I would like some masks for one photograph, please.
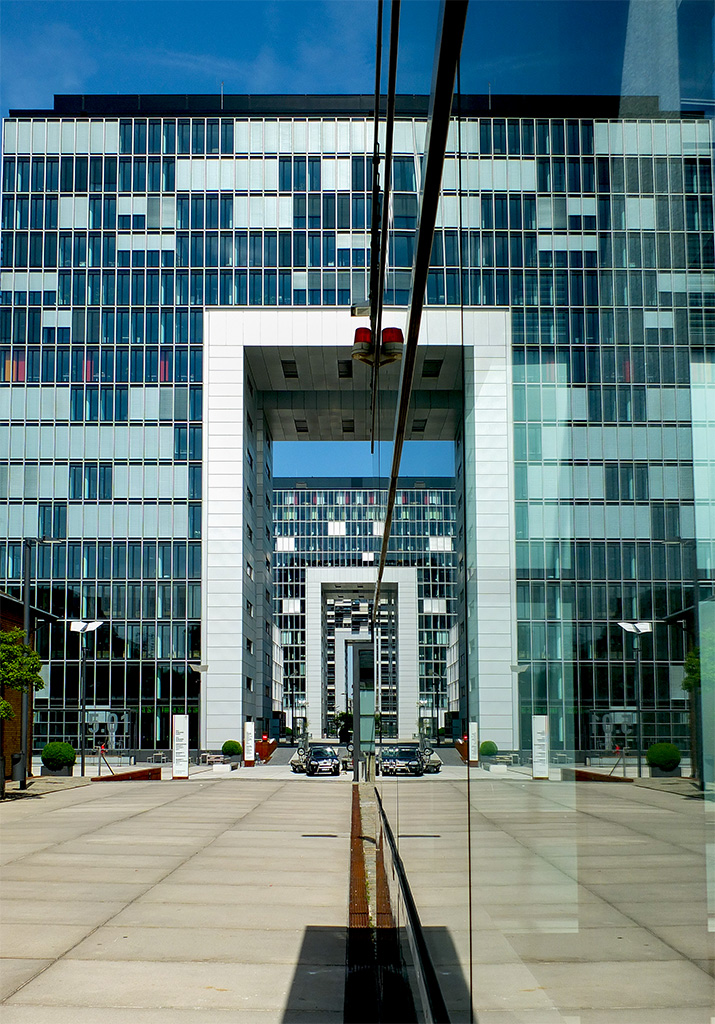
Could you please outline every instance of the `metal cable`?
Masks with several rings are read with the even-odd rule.
[[[416,353],[423,308],[448,135],[457,64],[460,56],[469,0],[450,0],[442,5],[428,120],[425,167],[419,215],[419,221],[412,272],[411,293],[394,432],[394,446],[384,532],[373,603],[373,617],[378,604],[379,593],[387,557],[392,517],[416,364]]]
[[[390,41],[386,122],[384,183],[382,199],[379,258],[375,292],[371,294],[371,327],[373,334],[374,359],[372,381],[373,401],[372,399],[371,450],[374,450],[376,429],[376,415],[378,404],[381,332],[388,236],[389,211],[396,95],[396,80],[401,0],[392,0],[390,22]],[[374,254],[374,239],[371,239],[371,249]]]

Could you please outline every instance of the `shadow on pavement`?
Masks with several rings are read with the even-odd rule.
[[[283,1024],[307,1024],[318,1021],[332,1022],[342,1021],[344,996],[347,929],[316,926],[309,926],[305,931],[299,956],[282,1019]]]

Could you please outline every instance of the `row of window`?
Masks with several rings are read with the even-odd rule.
[[[151,622],[133,623],[111,622],[111,628],[98,629],[91,660],[101,660],[123,661],[128,659],[183,658],[200,656],[201,623],[184,621],[172,624]],[[48,639],[46,633],[39,651],[40,655],[51,659],[76,658],[76,646],[66,625],[52,625]],[[70,613],[90,619],[101,617],[105,623],[109,620],[110,605],[101,598],[96,596],[91,586],[86,594],[84,588],[79,606]],[[50,673],[51,700],[56,697]],[[97,591],[106,591],[110,588],[99,586]]]
[[[515,310],[513,330],[518,340],[541,336],[544,348],[516,346],[513,351],[513,370],[515,383],[540,381],[577,385],[604,383],[686,385],[690,382],[691,351],[681,343],[672,348],[672,329],[643,329],[642,312],[629,310],[596,310],[588,312],[543,310],[521,314]],[[142,347],[74,350],[61,346],[45,349],[30,347],[0,348],[0,381],[59,384],[82,380],[127,383],[173,383],[201,382],[203,361],[200,350]],[[194,313],[164,310],[161,314],[118,312],[104,312],[97,326],[88,314],[87,326],[91,334],[101,325],[104,343],[110,346],[117,331],[126,342],[132,327],[138,343],[144,332],[177,341],[186,341]],[[615,419],[614,391],[603,390],[601,413],[595,391],[589,392],[589,407],[573,408],[572,419]],[[635,386],[629,399],[627,390],[620,390],[618,420],[644,420],[643,391]],[[715,332],[715,318],[707,311],[694,317],[691,310],[690,319],[702,341]],[[17,329],[18,336],[24,327],[39,332],[42,324],[26,321],[23,325],[3,318],[0,309],[0,338],[8,345],[7,330]],[[686,311],[675,310],[675,341],[687,340],[688,322]],[[191,388],[189,418],[199,418],[201,402],[200,390]],[[610,347],[615,343],[635,341],[640,335],[651,347]],[[54,328],[44,328],[42,336],[47,345],[53,345]],[[571,403],[586,402],[578,388],[571,393]],[[61,327],[56,333],[59,340],[67,339],[70,329]],[[547,345],[556,341],[573,341],[573,347]],[[85,326],[84,311],[79,311],[78,333]],[[183,388],[176,391],[184,401]]]
[[[250,151],[269,158],[278,150],[278,123],[241,122],[195,119],[157,121],[121,121],[119,128],[119,153],[140,156],[231,155]],[[464,121],[462,133],[468,152],[486,156],[594,156],[594,122],[504,119]],[[321,156],[282,156],[281,186],[285,189],[320,188]],[[27,190],[31,179],[33,189],[41,189],[47,164],[47,188],[57,187],[59,157],[34,157],[30,173],[30,157],[18,156],[18,191]],[[100,187],[102,156],[78,156],[80,180],[86,191],[88,168],[90,187]],[[639,167],[652,167],[653,157],[612,157],[617,164],[633,167],[630,191],[648,188],[647,171],[645,181],[637,182]],[[361,156],[353,156],[353,188],[370,188],[370,161]],[[395,177],[399,180],[402,173],[408,176],[406,186],[414,175],[414,156],[395,156]],[[310,126],[311,148],[320,149],[321,128],[335,136],[335,124],[314,122]],[[280,125],[282,143],[285,129],[303,137],[303,147],[307,144],[305,122],[284,123]],[[627,131],[640,129],[650,135],[651,124],[627,124]],[[4,189],[12,188],[14,172],[14,166],[6,173]],[[411,127],[410,122],[397,122],[398,134]],[[685,166],[697,166],[696,159],[686,158]],[[665,157],[655,157],[655,165],[666,163]],[[665,125],[659,124],[656,128],[665,138]],[[73,157],[62,157],[71,169]],[[348,140],[345,134],[340,149],[347,148]],[[116,156],[105,158],[116,166]],[[350,126],[342,123],[343,133]]]
[[[0,348],[0,381],[23,383],[50,383],[65,384],[82,380],[83,376],[90,383],[98,380],[140,384],[201,382],[203,362],[201,350],[141,348],[133,349],[113,347],[101,350],[99,362],[91,354],[87,357],[84,349],[54,348],[43,350],[39,348]],[[175,414],[177,418],[200,419],[202,397],[199,389],[191,388],[190,392],[188,417]],[[126,389],[116,389],[120,404],[114,418],[121,419],[126,417]],[[174,329],[174,313],[168,313],[164,325],[167,331]],[[114,332],[114,319],[107,323],[107,344],[111,345],[109,334]],[[178,401],[183,402],[186,389],[178,388],[175,393],[181,396]],[[112,401],[107,390],[104,400],[107,410]],[[182,325],[181,336],[188,327],[188,316],[186,324]]]
[[[292,506],[357,505],[376,506],[382,508],[386,506],[387,491],[333,490],[318,491],[305,489],[296,491],[288,490],[275,490],[275,505]],[[453,503],[453,491],[416,489],[414,490],[397,490],[395,498],[395,506],[408,505],[415,505],[419,507],[425,505],[450,507]]]
[[[696,571],[694,546],[690,543],[639,542],[631,541],[517,541],[517,579],[554,579],[588,581],[632,579],[674,581],[695,578]]]
[[[531,622],[517,624],[517,649],[519,659],[527,662],[548,659],[557,660],[561,659],[570,660],[576,658],[580,661],[604,660],[609,662],[633,659],[632,649],[624,640],[624,632],[617,622],[608,623],[580,624],[574,628],[571,624]],[[669,630],[667,626],[656,623],[654,631],[642,640],[642,657],[644,661],[683,661],[683,633]]]
[[[111,497],[112,481],[115,485],[114,498],[134,501],[144,499],[169,501],[200,500],[202,496],[201,484],[202,468],[200,464],[176,467],[166,463],[136,462],[129,463],[118,461],[111,463],[71,462],[67,477],[67,463],[25,462],[0,465],[0,499],[7,501],[8,497],[28,501],[64,493],[69,500],[106,500]]]
[[[182,541],[128,541],[71,541],[66,544],[41,542],[32,547],[32,577],[43,579],[47,578],[76,580],[81,578],[118,579],[159,579],[183,578],[196,579],[201,577],[201,544]],[[0,542],[0,578],[22,579],[22,547],[20,543]],[[41,537],[56,536],[50,506],[41,506],[39,529]]]
[[[527,323],[532,336],[538,337],[539,325],[548,334],[556,334],[568,341],[570,331],[576,330],[590,335],[592,347],[576,346],[514,347],[512,354],[514,383],[533,383],[583,385],[587,383],[690,383],[690,359],[702,358],[703,349],[692,352],[686,346],[688,338],[688,316],[685,310],[673,310],[673,329],[664,328],[650,338],[651,344],[663,346],[664,357],[649,356],[646,364],[646,349],[638,347],[645,339],[643,310],[602,310],[582,314],[545,310],[535,317],[528,310],[526,314],[514,311],[522,333]],[[573,401],[579,395],[580,389],[571,392]],[[603,347],[595,347],[600,340]],[[674,339],[677,347],[671,348]]]
[[[668,606],[685,607],[691,596],[691,589],[683,588],[679,583],[659,584],[618,582],[600,583],[550,583],[517,583],[517,617],[521,620],[607,620],[613,622],[621,618],[651,618],[655,614],[660,616]]]
[[[515,384],[513,390],[513,417],[516,422],[545,422],[586,421],[590,426],[602,423],[632,423],[690,421],[690,391],[685,388],[666,387],[656,390],[640,385],[622,384],[618,386],[597,383],[582,387],[572,387],[569,391],[552,384]],[[645,377],[649,382],[652,376],[660,383],[662,377],[658,350],[647,350],[653,357],[647,363],[643,358],[642,367],[646,370]],[[596,381],[615,378],[603,373],[600,359],[596,358],[589,379]],[[668,369],[674,366],[674,360],[668,359]]]
[[[111,648],[109,643],[110,637],[105,633],[99,638],[98,651],[107,656],[110,649],[113,657],[124,658],[125,652],[116,639],[123,636],[125,628],[118,620],[133,619],[153,620],[160,619],[182,620],[201,617],[200,584],[161,584],[157,585],[84,583],[80,586],[68,585],[65,599],[61,586],[58,594],[57,583],[53,585],[52,601],[55,606],[66,600],[61,611],[69,617],[101,618],[103,622],[112,620]],[[52,629],[49,654],[52,658],[64,658],[66,645],[68,658],[74,656],[73,646],[67,634],[66,626],[57,623]],[[167,638],[169,627],[164,624],[158,626],[158,632]],[[178,632],[186,629],[185,621],[180,621],[173,628]],[[165,646],[159,657],[172,656]],[[40,586],[37,594],[41,599],[44,588]],[[134,629],[139,623],[128,623],[129,628]],[[190,624],[195,629],[197,624]]]

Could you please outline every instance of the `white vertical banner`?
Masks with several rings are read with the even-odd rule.
[[[189,715],[172,715],[172,779],[187,779],[189,775]]]
[[[548,716],[540,715],[533,715],[532,720],[532,778],[537,779],[549,779],[549,772],[550,748]]]
[[[255,722],[244,722],[244,750],[243,754],[244,760],[244,766],[251,767],[255,764]]]
[[[479,757],[479,728],[477,722],[468,722],[468,758],[469,764],[478,765]]]

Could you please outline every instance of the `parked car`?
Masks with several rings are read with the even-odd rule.
[[[425,773],[424,762],[418,746],[399,745],[394,747],[383,747],[379,761],[379,770],[384,776],[403,774],[421,776]]]
[[[310,776],[314,776],[320,774],[328,774],[336,776],[340,775],[340,761],[336,751],[333,747],[327,746],[311,746],[308,752],[306,762],[306,773]]]

